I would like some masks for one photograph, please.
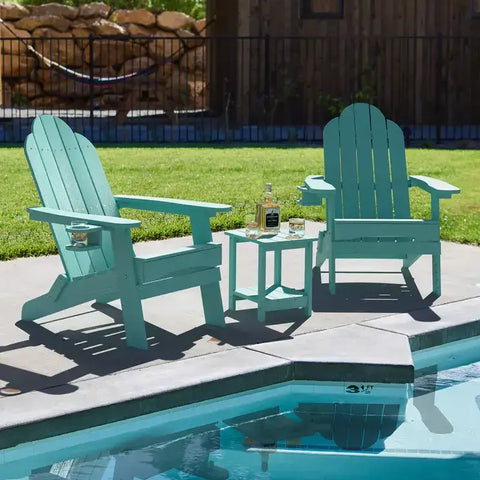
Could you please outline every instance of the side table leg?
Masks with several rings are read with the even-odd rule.
[[[305,313],[307,318],[311,316],[312,312],[312,243],[309,241],[305,248],[305,277],[304,282],[305,286],[304,290],[307,297],[307,305],[305,308]]]
[[[280,250],[275,250],[274,255],[274,282],[275,286],[281,286],[282,268],[282,251]]]
[[[259,244],[258,263],[258,284],[257,288],[258,298],[258,310],[257,317],[258,321],[264,323],[266,317],[266,313],[264,309],[265,305],[266,279],[266,251]]]
[[[235,295],[236,287],[236,268],[237,260],[236,262],[237,243],[236,239],[230,236],[229,249],[229,310],[234,311],[236,310],[236,299]]]

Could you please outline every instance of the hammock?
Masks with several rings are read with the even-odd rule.
[[[21,38],[0,18],[0,23],[3,24],[8,31],[25,45],[29,51],[39,58],[48,68],[52,68],[67,77],[79,82],[94,85],[107,86],[122,83],[140,76],[149,75],[155,72],[159,65],[155,64],[131,73],[112,77],[103,77],[93,76],[71,69],[52,60],[46,57],[35,49]],[[165,63],[171,63],[172,61],[171,57],[165,60]],[[1,70],[0,72],[0,90],[1,88]]]
[[[42,61],[43,61],[48,68],[52,68],[67,77],[81,83],[104,86],[114,85],[120,83],[133,79],[137,77],[154,73],[157,69],[159,65],[155,64],[131,73],[112,77],[104,77],[92,76],[69,68],[49,59],[34,49],[31,45],[27,45],[27,48]]]
[[[49,59],[39,52],[35,50],[35,48],[27,43],[24,39],[18,37],[14,31],[0,17],[0,22],[12,35],[23,43],[29,51],[39,58],[48,68],[52,68],[67,77],[79,82],[94,85],[108,86],[118,84],[137,77],[154,73],[157,69],[159,65],[155,64],[131,73],[112,77],[103,77],[93,76],[69,68],[54,61]]]

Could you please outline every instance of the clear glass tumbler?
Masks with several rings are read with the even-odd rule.
[[[84,222],[80,221],[72,221],[71,224],[72,229],[71,230],[71,245],[76,248],[82,248],[88,246],[88,241],[87,226]]]
[[[259,227],[257,222],[253,221],[250,221],[246,223],[245,234],[245,236],[249,238],[257,238],[259,235]]]
[[[303,237],[305,234],[305,219],[303,218],[290,218],[289,221],[289,235],[297,237]]]

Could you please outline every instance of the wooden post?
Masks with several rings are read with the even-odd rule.
[[[436,47],[435,79],[435,104],[436,134],[436,142],[440,144],[441,130],[441,118],[445,118],[442,114],[442,93],[443,89],[442,87],[443,83],[442,79],[443,61],[442,49],[443,45],[442,36],[440,32],[437,36]],[[445,94],[448,100],[448,90],[449,89],[445,89]],[[448,101],[444,104],[448,106]]]
[[[3,50],[3,41],[4,40],[0,41],[0,106],[3,105]]]

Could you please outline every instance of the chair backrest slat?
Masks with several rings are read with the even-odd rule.
[[[32,131],[25,142],[25,152],[43,204],[50,207],[73,212],[103,215],[120,216],[116,204],[94,147],[86,138],[74,133],[61,119],[48,115],[41,115],[34,120]],[[102,248],[83,252],[65,250],[70,241],[70,236],[64,225],[51,224],[52,231],[67,274],[71,278],[105,270],[113,265],[111,238],[108,232],[102,232]]]
[[[340,164],[341,166],[340,155],[340,146],[339,123],[338,117],[333,119],[325,126],[323,134],[325,141],[328,137],[328,142],[329,148],[324,148],[325,177],[330,183],[336,187],[335,216],[339,218],[343,217],[343,208],[342,191],[339,187],[341,183]]]
[[[324,130],[325,166],[325,179],[337,189],[336,203],[336,218],[410,218],[408,187],[403,131],[393,122],[387,120],[376,107],[361,103],[349,105],[339,116],[328,123]]]
[[[369,107],[367,104],[359,103],[354,105],[353,111],[355,119],[361,121],[355,121],[355,134],[357,153],[358,177],[360,216],[362,218],[375,218],[376,214],[375,199],[374,177],[372,153],[372,139],[376,133],[372,127],[371,122],[364,119],[370,120]]]
[[[339,118],[340,138],[341,164],[341,181],[343,197],[343,216],[349,218],[359,218],[360,214],[359,203],[357,157],[355,120],[353,108],[345,111]]]
[[[388,119],[387,125],[389,145],[392,182],[392,186],[394,209],[394,214],[395,218],[410,218],[410,212],[408,192],[408,179],[407,174],[403,132],[398,125]]]
[[[372,137],[373,159],[374,169],[375,184],[379,186],[389,185],[391,183],[390,168],[387,134],[387,127],[384,115],[376,108],[370,107],[370,120],[374,134]],[[391,188],[375,188],[376,198],[377,218],[393,218],[392,192]]]

